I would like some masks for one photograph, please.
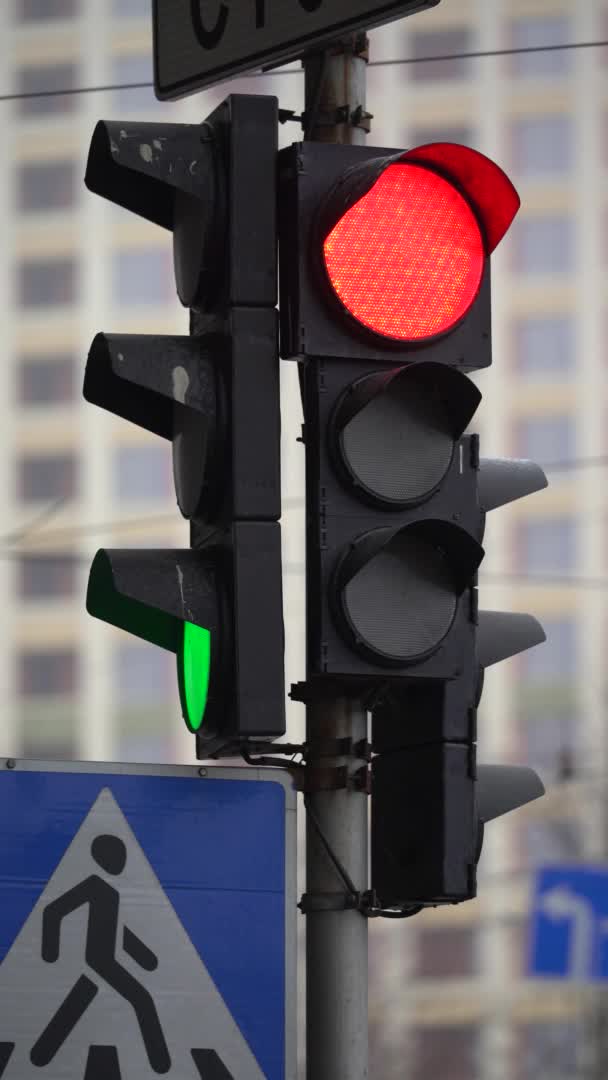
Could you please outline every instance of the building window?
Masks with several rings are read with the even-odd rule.
[[[19,693],[24,696],[67,695],[74,693],[77,687],[77,655],[76,650],[69,648],[51,650],[24,650],[18,658]]]
[[[173,268],[170,253],[164,249],[155,248],[132,251],[119,251],[113,255],[112,276],[114,302],[119,306],[142,305],[153,306],[166,303],[173,296],[174,288]]]
[[[59,91],[71,91],[77,87],[77,71],[75,65],[66,63],[57,65],[22,67],[17,74],[17,90],[20,94],[36,96],[19,98],[16,104],[21,115],[36,115],[73,112],[76,108],[76,96],[72,93],[59,93]]]
[[[444,928],[418,930],[416,937],[415,968],[414,972],[415,976],[424,978],[461,977],[477,974],[476,937],[474,929],[470,927],[448,927]]]
[[[576,567],[578,554],[578,532],[577,523],[572,516],[565,517],[533,518],[519,521],[516,526],[515,548],[516,556],[516,570],[534,574],[570,572]]]
[[[470,126],[460,125],[443,125],[441,126],[421,126],[412,128],[408,142],[410,147],[422,146],[428,143],[439,142],[448,142],[470,146],[474,145],[475,141],[474,129]]]
[[[76,590],[78,562],[74,554],[25,555],[20,557],[18,567],[18,596],[26,600],[44,600],[61,599],[75,595]]]
[[[570,373],[575,367],[575,322],[572,316],[564,314],[552,314],[550,315],[521,317],[514,322],[513,329],[515,360],[518,372],[523,375],[537,377],[551,377],[559,373]]]
[[[135,446],[118,448],[114,456],[114,496],[119,499],[165,499],[173,492],[172,464],[170,447],[162,445],[156,446]]]
[[[572,41],[571,21],[568,17],[523,17],[512,20],[510,26],[509,48],[521,49],[564,44]],[[572,50],[559,50],[538,52],[522,52],[506,57],[511,75],[532,78],[552,77],[567,74],[572,68]]]
[[[75,258],[54,258],[41,260],[27,259],[18,265],[18,303],[23,308],[57,306],[72,303],[77,299],[77,267]]]
[[[518,117],[512,120],[510,126],[511,150],[513,168],[521,174],[528,176],[567,172],[572,168],[574,160],[574,140],[575,134],[573,120],[570,115],[556,113],[543,115]]]
[[[574,679],[578,671],[578,636],[576,619],[569,617],[561,618],[543,618],[542,622],[546,637],[545,642],[524,652],[519,658],[519,664],[523,679],[536,684],[559,680],[563,682]]]
[[[552,414],[545,416],[536,416],[517,420],[515,428],[514,451],[517,457],[530,459],[544,466],[549,466],[569,461],[576,456],[576,431],[574,418],[566,414]]]
[[[408,1073],[410,1080],[428,1080],[432,1077],[449,1077],[449,1080],[474,1080],[478,1075],[478,1050],[479,1030],[472,1025],[418,1027],[412,1030],[411,1041],[411,1060],[412,1066]]]
[[[515,221],[511,235],[512,265],[514,270],[526,273],[556,274],[569,272],[574,269],[575,255],[575,224],[572,218],[554,215],[546,215],[539,217],[524,217]]]
[[[170,705],[177,691],[174,657],[150,646],[135,644],[122,644],[116,648],[114,656],[114,681],[117,709],[115,724],[117,735],[116,753],[121,761],[166,762],[171,760]]]
[[[23,212],[62,209],[73,207],[76,197],[76,168],[73,160],[62,160],[58,161],[29,163],[19,166],[16,179],[18,207]]]
[[[416,31],[409,34],[410,51],[409,56],[418,62],[407,65],[410,76],[413,81],[465,80],[471,73],[471,61],[460,54],[474,51],[473,32],[467,27],[433,31]],[[434,61],[425,61],[424,57],[445,57],[445,59]]]
[[[159,104],[152,87],[153,75],[153,61],[150,52],[122,55],[114,57],[112,63],[112,80],[114,84],[122,88],[115,92],[115,102],[116,107],[127,111],[157,109]],[[138,85],[129,88],[129,84],[149,84],[144,86]]]
[[[161,653],[151,645],[129,644],[120,644],[114,652],[114,680],[118,701],[121,706],[142,705],[156,705],[160,702],[168,702],[176,690],[175,663],[174,657],[168,653]]]
[[[43,730],[44,721],[34,724],[26,719],[23,723],[21,755],[25,758],[47,761],[55,760],[64,761],[78,758],[78,749],[74,730],[69,734],[62,732],[49,732]]]
[[[514,1042],[515,1058],[513,1076],[514,1080],[537,1080],[545,1075],[550,1075],[553,1080],[568,1080],[580,1074],[577,1058],[577,1051],[580,1028],[574,1021],[563,1020],[539,1021],[518,1025]]]
[[[68,403],[74,401],[76,384],[76,362],[73,356],[66,354],[52,354],[44,357],[31,356],[22,359],[18,366],[18,399],[21,404],[46,406]]]
[[[77,15],[77,0],[17,0],[17,17],[19,22],[34,22],[55,19],[68,18]]]
[[[48,501],[75,496],[77,489],[77,459],[73,453],[67,453],[41,455],[35,454],[23,455],[18,463],[18,495],[24,502],[44,500]]]

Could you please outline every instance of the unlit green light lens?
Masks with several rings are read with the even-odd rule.
[[[186,622],[184,623],[182,647],[178,655],[178,665],[182,668],[178,673],[184,718],[187,726],[191,732],[196,733],[202,726],[207,703],[209,686],[211,635],[207,629]]]

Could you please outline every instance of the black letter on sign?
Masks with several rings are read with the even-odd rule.
[[[201,10],[202,0],[191,0],[191,14],[192,22],[195,34],[202,47],[208,49],[213,49],[221,40],[225,32],[229,11],[227,4],[222,2],[220,6],[216,23],[212,30],[207,30],[203,24],[203,19]]]
[[[300,5],[308,12],[312,12],[318,10],[322,4],[323,0],[300,0]]]

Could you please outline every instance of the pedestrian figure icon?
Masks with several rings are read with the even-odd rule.
[[[92,973],[123,998],[134,1011],[151,1068],[157,1074],[167,1074],[171,1065],[171,1058],[152,996],[117,958],[120,899],[119,891],[96,872],[48,904],[43,912],[42,935],[42,957],[48,964],[59,960],[62,922],[68,915],[85,905],[89,908],[84,961]],[[31,1050],[30,1059],[35,1066],[42,1067],[50,1064],[98,993],[98,984],[86,974],[82,974],[50,1020]],[[92,859],[107,874],[118,878],[124,870],[127,858],[126,846],[120,838],[112,835],[97,835],[91,844]],[[122,946],[125,953],[144,970],[153,971],[159,966],[157,957],[126,924],[123,929]]]

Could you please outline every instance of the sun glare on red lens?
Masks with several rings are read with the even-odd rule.
[[[484,244],[479,225],[469,204],[451,184],[438,174],[412,163],[403,162],[389,166],[366,195],[350,208],[337,223],[324,241],[324,261],[331,284],[345,308],[362,324],[383,336],[404,341],[424,339],[447,331],[465,314],[477,295],[485,258]]]

